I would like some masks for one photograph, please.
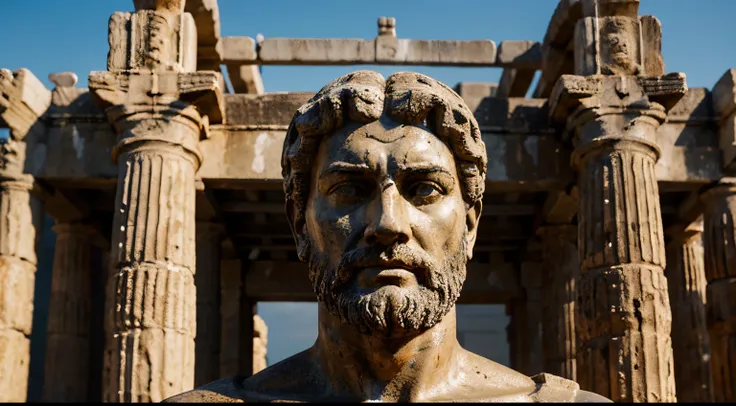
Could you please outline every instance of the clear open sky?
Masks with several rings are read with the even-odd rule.
[[[397,33],[399,37],[422,39],[443,39],[542,40],[550,17],[557,4],[557,0],[424,0],[420,1],[374,0],[309,0],[219,0],[222,32],[223,36],[242,35],[254,37],[259,33],[267,37],[327,37],[372,38],[377,34],[377,17],[390,16],[397,18]],[[116,11],[132,11],[132,0],[26,0],[22,1],[0,0],[0,66],[13,70],[23,67],[29,68],[51,88],[46,75],[53,72],[74,71],[80,76],[80,86],[85,86],[89,70],[105,70],[108,47],[107,26],[109,15]],[[642,0],[639,14],[653,14],[662,21],[664,34],[663,50],[667,71],[681,71],[686,73],[690,87],[711,87],[728,68],[736,67],[736,25],[732,22],[736,12],[736,0]],[[263,76],[266,91],[315,91],[334,78],[355,69],[351,67],[264,67]],[[499,81],[501,70],[492,68],[385,67],[377,69],[384,74],[409,69],[426,73],[452,86],[459,81]]]
[[[542,40],[549,20],[557,4],[557,0],[424,0],[420,1],[376,0],[353,1],[343,0],[219,0],[222,36],[244,35],[254,37],[259,33],[267,37],[318,37],[374,38],[377,33],[377,17],[390,16],[397,18],[398,37],[421,39],[490,39],[498,42],[502,40]],[[79,86],[86,86],[89,71],[106,69],[108,17],[115,11],[133,11],[132,0],[0,0],[0,67],[12,69],[28,68],[50,88],[49,72],[75,71],[81,80]],[[663,51],[667,72],[685,71],[690,87],[712,87],[728,68],[736,68],[736,26],[733,22],[736,12],[736,0],[643,0],[639,14],[653,14],[661,20],[664,32]],[[311,345],[316,335],[316,307],[312,304],[263,304],[259,309],[269,325],[269,358],[272,363]],[[352,67],[263,67],[265,91],[315,91],[331,80],[356,68]],[[498,82],[501,69],[477,68],[377,67],[385,75],[401,70],[415,70],[432,76],[452,86],[459,81]]]

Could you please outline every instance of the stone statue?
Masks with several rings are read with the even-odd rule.
[[[319,333],[315,345],[248,378],[236,377],[222,379],[166,400],[170,402],[299,401],[608,401],[601,396],[580,390],[575,382],[547,374],[529,377],[463,349],[456,339],[455,305],[466,275],[466,262],[471,259],[481,213],[487,160],[485,147],[476,120],[461,98],[447,86],[421,74],[402,72],[385,79],[376,72],[358,71],[334,80],[295,113],[285,139],[282,161],[287,214],[295,237],[299,258],[308,263],[309,276],[319,304]]]

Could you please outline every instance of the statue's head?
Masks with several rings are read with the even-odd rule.
[[[374,71],[358,71],[339,78],[327,85],[295,113],[285,139],[282,161],[287,214],[296,240],[299,259],[308,262],[310,279],[318,299],[330,313],[364,332],[393,336],[421,332],[437,324],[454,306],[466,277],[466,263],[471,257],[481,213],[487,157],[476,120],[462,99],[447,86],[427,76],[406,72],[394,74],[387,79]]]

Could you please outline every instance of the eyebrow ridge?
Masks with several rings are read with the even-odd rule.
[[[334,174],[351,173],[362,174],[371,171],[371,168],[364,164],[355,164],[343,162],[336,162],[331,164],[321,172],[319,178],[322,179],[330,176]]]
[[[411,166],[399,166],[399,173],[419,173],[424,174],[438,172],[446,175],[452,177],[452,174],[446,169],[441,166],[430,164],[419,165]]]

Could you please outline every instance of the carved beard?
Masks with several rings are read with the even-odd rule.
[[[401,334],[422,332],[436,325],[450,310],[458,298],[466,276],[467,244],[463,237],[460,250],[446,258],[438,268],[424,252],[418,252],[402,245],[397,245],[383,249],[376,247],[365,250],[357,250],[346,253],[341,259],[339,267],[330,267],[328,257],[320,251],[310,242],[309,257],[309,277],[318,299],[331,314],[365,334],[377,333],[386,336]],[[389,258],[413,265],[420,265],[426,273],[416,278],[421,284],[410,288],[400,288],[396,286],[385,286],[369,293],[359,292],[356,287],[355,272],[343,271],[348,263],[366,262],[383,254]]]

